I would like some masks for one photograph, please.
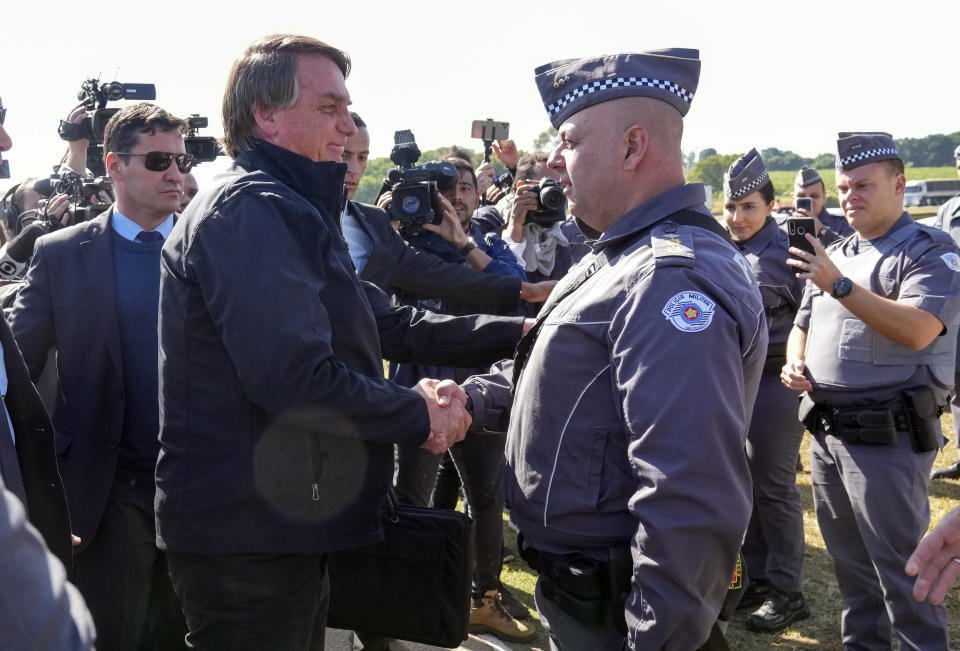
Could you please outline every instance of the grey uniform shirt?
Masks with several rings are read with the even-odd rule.
[[[694,183],[663,193],[625,214],[559,283],[545,309],[602,250],[611,260],[550,313],[530,353],[517,386],[507,442],[506,493],[512,516],[532,548],[555,553],[579,552],[601,560],[611,547],[630,546],[634,564],[634,587],[625,607],[629,645],[638,649],[692,649],[703,642],[718,613],[751,512],[751,489],[744,445],[766,351],[767,332],[760,295],[744,256],[718,235],[701,228],[665,221],[637,241],[634,233],[657,220],[682,210],[702,211],[703,186]],[[509,394],[509,376],[493,375],[467,381],[476,426],[497,429]]]
[[[863,240],[856,233],[828,248],[832,260],[844,271],[843,265],[854,263],[857,256],[876,255],[877,249],[884,249],[870,274],[868,289],[885,298],[922,309],[936,316],[950,331],[940,336],[956,336],[957,323],[960,318],[960,260],[957,247],[947,235],[935,229],[916,224],[906,211],[884,235],[873,240]],[[891,384],[864,387],[862,382],[849,387],[821,385],[812,369],[808,374],[814,387],[811,397],[816,403],[840,406],[879,404],[896,398],[902,390],[918,386],[931,386],[941,405],[952,387],[934,376],[928,364],[916,363],[915,372],[905,380]],[[850,327],[844,326],[845,336],[823,345],[836,346],[827,352],[835,358],[838,367],[853,367],[864,360],[865,351],[875,358],[895,345],[907,349],[867,327],[850,314]],[[815,342],[813,334],[818,325],[814,308],[816,301],[834,301],[832,297],[812,283],[808,283],[794,324],[808,331],[806,356],[809,362]],[[887,238],[902,239],[890,248],[883,242]],[[908,237],[896,233],[904,228],[910,229]],[[935,340],[928,348],[936,346],[942,342]],[[925,351],[920,351],[916,353],[917,360]],[[820,323],[821,328],[835,325]]]

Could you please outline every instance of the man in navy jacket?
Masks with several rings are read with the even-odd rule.
[[[412,391],[383,379],[382,357],[411,360],[426,350],[434,363],[471,363],[507,355],[522,329],[522,319],[442,317],[389,306],[382,292],[358,279],[339,228],[346,166],[340,162],[345,140],[356,133],[344,81],[350,61],[341,51],[309,37],[276,35],[256,41],[234,65],[224,97],[224,147],[237,163],[231,172],[193,199],[164,247],[160,298],[161,450],[156,472],[158,543],[168,550],[171,574],[189,625],[188,641],[197,649],[309,649],[322,647],[328,596],[326,552],[380,540],[378,511],[391,481],[394,442],[417,442],[438,454],[463,437],[469,422],[462,393],[438,402],[435,381],[425,380]],[[461,347],[470,340],[469,355]]]

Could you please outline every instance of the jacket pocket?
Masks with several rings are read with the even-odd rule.
[[[323,447],[320,440],[320,434],[316,431],[310,431],[308,436],[310,452],[311,469],[312,473],[311,498],[313,502],[320,502],[320,485],[327,456],[327,452]]]
[[[608,434],[606,429],[597,427],[591,430],[589,459],[587,469],[584,506],[591,511],[597,510],[602,488],[603,474],[603,468],[605,460]]]

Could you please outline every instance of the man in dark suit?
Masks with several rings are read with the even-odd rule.
[[[513,276],[489,274],[466,265],[450,263],[408,245],[392,227],[388,213],[378,207],[352,201],[366,168],[369,151],[369,133],[365,122],[355,113],[350,113],[358,132],[349,138],[344,146],[343,160],[348,166],[345,182],[349,199],[342,218],[343,233],[356,269],[361,278],[376,285],[389,295],[401,288],[413,294],[452,301],[477,312],[495,314],[512,314],[521,302],[543,302],[555,283],[529,283]]]
[[[90,607],[98,632],[98,649],[136,649],[149,611],[158,648],[183,648],[186,628],[167,573],[165,560],[155,543],[153,472],[159,450],[157,309],[159,300],[160,248],[171,230],[181,197],[183,176],[190,168],[193,158],[186,154],[182,134],[183,122],[154,105],[143,103],[124,108],[108,122],[104,135],[106,167],[114,183],[117,204],[96,219],[51,233],[38,240],[31,265],[9,319],[33,380],[42,372],[50,348],[56,347],[59,391],[53,413],[57,452],[76,533],[82,540],[75,553],[76,582]]]
[[[72,556],[70,528],[66,498],[57,465],[54,449],[54,430],[37,390],[31,381],[25,364],[6,320],[0,318],[0,345],[2,349],[2,375],[0,391],[0,402],[6,410],[0,414],[0,472],[7,487],[23,504],[27,511],[30,522],[42,535],[49,549],[68,569],[72,567]]]

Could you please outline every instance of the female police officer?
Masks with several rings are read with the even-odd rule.
[[[724,219],[726,227],[749,263],[762,296],[769,332],[767,359],[754,408],[746,448],[752,477],[754,506],[743,547],[743,553],[751,583],[740,603],[741,608],[759,608],[747,618],[748,627],[756,630],[776,631],[810,615],[801,592],[804,539],[801,498],[796,487],[796,461],[803,430],[797,418],[797,395],[781,384],[779,374],[785,360],[785,344],[802,295],[804,281],[797,279],[793,269],[787,265],[789,238],[772,217],[774,190],[760,155],[753,149],[732,164],[724,178]]]

